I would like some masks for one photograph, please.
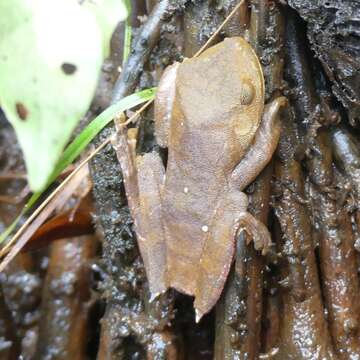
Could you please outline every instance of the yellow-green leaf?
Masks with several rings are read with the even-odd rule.
[[[111,34],[117,23],[125,17],[126,11],[122,0],[98,0],[90,4],[90,0],[79,1],[74,0],[0,0],[0,105],[14,127],[24,154],[31,189],[35,191],[43,190],[75,126],[88,109],[94,93],[103,60],[105,55],[104,44],[109,42]]]

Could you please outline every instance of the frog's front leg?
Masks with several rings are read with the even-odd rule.
[[[215,211],[214,217],[209,227],[204,247],[200,261],[195,298],[196,319],[197,321],[215,305],[221,293],[231,266],[235,250],[235,241],[240,231],[245,230],[249,235],[249,239],[253,239],[256,249],[264,249],[264,244],[269,244],[271,240],[270,234],[265,226],[257,220],[247,211],[248,201],[246,194],[233,189],[228,191],[223,199],[218,205]]]
[[[129,132],[119,121],[115,121],[117,132],[115,137],[112,142],[121,166],[129,208],[134,221],[138,244],[145,267],[149,283],[150,292],[153,297],[163,292],[167,289],[166,275],[166,247],[162,225],[161,204],[161,188],[165,173],[163,164],[161,159],[157,153],[148,153],[143,156],[136,156],[136,133],[135,129],[129,129]]]
[[[242,190],[253,181],[270,161],[279,141],[280,133],[280,126],[279,115],[280,109],[287,104],[287,99],[284,97],[279,97],[274,100],[265,106],[263,117],[259,128],[255,136],[255,140],[248,151],[234,170],[231,176],[230,185],[236,189]]]

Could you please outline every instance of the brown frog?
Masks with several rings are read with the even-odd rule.
[[[194,296],[197,321],[214,306],[221,293],[234,256],[235,240],[241,230],[245,230],[254,241],[255,248],[265,253],[271,242],[271,238],[267,228],[247,211],[248,201],[242,190],[253,181],[270,160],[278,142],[280,129],[277,117],[279,109],[287,101],[281,96],[264,107],[264,79],[260,63],[253,49],[243,38],[235,37],[227,39],[203,52],[199,57],[185,60],[181,63],[176,63],[166,69],[161,79],[155,101],[155,132],[159,146],[169,148],[166,169],[158,153],[154,152],[139,156],[135,154],[136,134],[132,128],[127,133],[125,128],[119,124],[116,138],[113,142],[122,168],[129,205],[135,224],[139,247],[145,266],[152,296],[156,296],[172,287],[183,293]]]

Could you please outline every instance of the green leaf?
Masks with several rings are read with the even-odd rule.
[[[85,0],[81,5],[78,0],[0,0],[0,103],[8,119],[14,127],[23,151],[28,173],[29,183],[32,190],[38,191],[44,188],[75,126],[88,109],[94,93],[105,53],[104,44],[109,42],[110,36],[118,21],[122,20],[127,13],[122,0],[99,0],[92,2]]]
[[[94,119],[66,148],[50,177],[45,189],[60,175],[62,171],[76,159],[86,147],[104,127],[112,121],[115,116],[124,111],[142,103],[154,99],[156,88],[151,88],[133,94],[122,99],[105,110]],[[4,241],[17,225],[21,217],[33,207],[33,206],[42,195],[44,191],[38,191],[33,194],[28,201],[18,217],[14,221],[0,236],[0,243]]]
[[[100,28],[103,34],[103,47],[105,56],[108,56],[110,52],[110,40],[115,28],[120,20],[124,20],[129,13],[127,4],[124,2],[127,0],[84,0],[83,6],[87,7],[96,17]]]
[[[131,47],[132,31],[130,15],[132,10],[131,5],[131,1],[129,0],[125,0],[125,5],[127,9],[127,11],[129,15],[125,22],[124,35],[123,56],[122,65],[124,66],[130,53]]]

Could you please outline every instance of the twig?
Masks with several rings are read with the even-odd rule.
[[[10,261],[18,254],[37,229],[48,217],[58,205],[62,202],[67,201],[73,190],[72,187],[77,187],[83,178],[81,173],[79,179],[76,178],[75,175],[79,174],[86,162],[85,161],[71,174],[75,174],[68,177],[59,187],[65,191],[65,195],[60,198],[60,190],[56,189],[39,207],[29,219],[34,220],[34,221],[28,223],[23,233],[19,233],[19,239],[2,261],[0,264],[0,272],[2,272]],[[2,249],[2,256],[8,251],[8,247]],[[71,187],[70,189],[66,187],[67,185]],[[51,200],[55,200],[52,203]]]
[[[161,0],[156,6],[149,17],[147,21],[143,26],[139,34],[134,42],[132,50],[114,87],[112,99],[112,103],[115,103],[133,91],[136,85],[138,78],[142,71],[151,51],[158,41],[160,36],[160,30],[165,13],[168,11],[169,4],[169,0]]]
[[[240,7],[243,4],[244,0],[241,0],[233,9],[230,13],[226,18],[216,30],[210,37],[202,47],[197,51],[193,57],[198,57],[209,45],[213,40],[220,32],[232,17],[233,16],[234,16],[236,12]]]

